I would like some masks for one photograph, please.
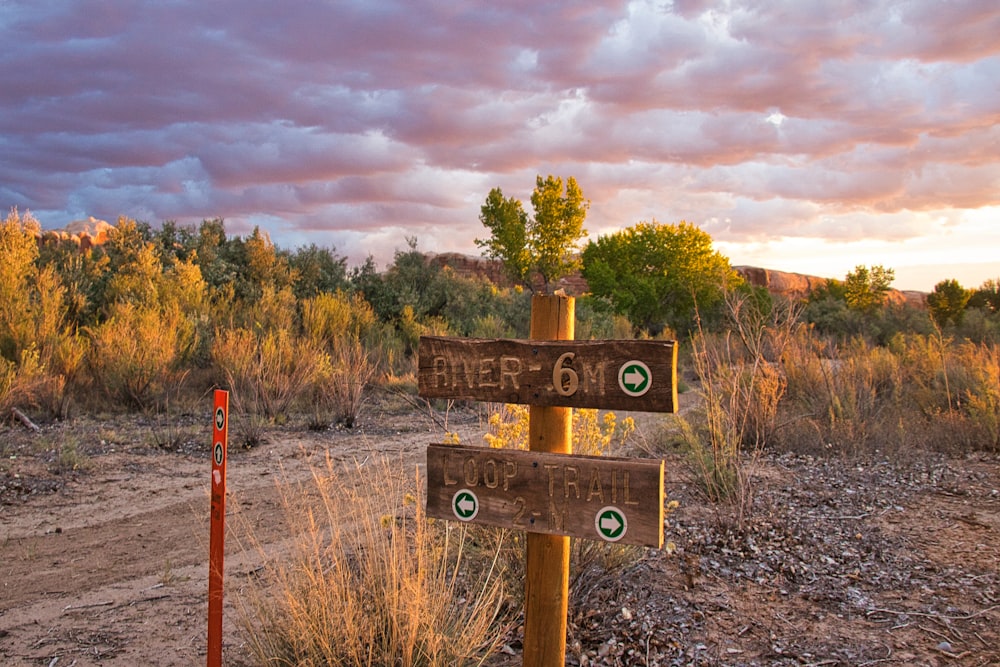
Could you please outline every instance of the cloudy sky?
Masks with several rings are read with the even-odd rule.
[[[1000,7],[996,0],[587,0],[438,1],[108,0],[0,0],[0,207],[29,210],[49,229],[89,216],[192,223],[220,215],[231,233],[247,234],[257,224],[282,248],[311,243],[334,247],[355,265],[372,253],[382,266],[414,236],[422,250],[478,253],[473,239],[484,236],[478,210],[493,186],[528,203],[536,174],[576,177],[591,205],[586,225],[592,238],[645,220],[694,222],[709,233],[732,262],[841,278],[858,264],[894,267],[897,287],[930,290],[940,279],[955,278],[971,288],[1000,275]]]

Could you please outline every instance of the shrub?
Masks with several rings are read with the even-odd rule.
[[[144,409],[153,407],[164,397],[164,392],[177,383],[183,372],[178,363],[194,346],[194,326],[176,310],[164,312],[151,308],[141,308],[126,302],[114,305],[109,320],[87,330],[90,345],[86,358],[87,368],[96,388],[107,398],[131,409]]]
[[[331,423],[349,428],[353,428],[362,408],[368,389],[378,369],[363,344],[357,339],[348,337],[337,341],[332,346],[332,354],[323,354],[323,362],[317,371],[317,378],[313,388],[313,420],[311,426],[315,428],[324,428]]]
[[[217,331],[212,350],[213,358],[232,394],[233,410],[239,417],[238,423],[246,445],[258,444],[265,425],[285,418],[292,405],[309,391],[324,362],[324,353],[308,340],[294,337],[285,329],[268,330],[257,334],[244,328]]]
[[[503,583],[494,555],[472,545],[467,527],[428,519],[423,515],[420,480],[406,480],[397,463],[386,459],[343,469],[328,458],[325,469],[314,470],[309,492],[289,485],[285,497],[285,510],[294,535],[291,553],[272,561],[268,576],[254,582],[239,595],[240,623],[250,648],[259,664],[441,666],[482,663],[496,650],[507,627]]]
[[[376,322],[375,314],[370,305],[359,294],[351,295],[341,292],[335,293],[323,293],[302,302],[302,324],[304,335],[319,346],[330,346],[343,338],[352,338],[356,340],[364,340],[370,333]]]

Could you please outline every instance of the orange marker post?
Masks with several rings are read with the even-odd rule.
[[[226,467],[228,432],[228,391],[217,389],[214,393],[211,487],[210,555],[209,571],[208,636],[207,667],[221,667],[222,663],[223,580],[225,507],[226,489]]]

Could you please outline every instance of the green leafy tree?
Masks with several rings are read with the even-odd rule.
[[[501,261],[509,278],[517,284],[524,284],[528,282],[532,261],[527,239],[529,219],[520,201],[514,198],[504,198],[501,188],[493,188],[481,209],[480,222],[491,231],[491,238],[483,240],[476,238],[475,243],[486,251],[486,256]]]
[[[536,187],[531,197],[535,216],[529,239],[535,266],[542,278],[546,293],[555,280],[579,270],[582,265],[579,255],[579,241],[588,234],[583,227],[590,201],[585,200],[581,190],[573,177],[568,178],[564,190],[562,179],[550,175],[545,179],[536,177]]]
[[[499,188],[492,189],[481,209],[480,222],[492,232],[489,240],[476,239],[476,244],[486,250],[486,256],[501,260],[510,278],[520,284],[529,284],[533,273],[537,272],[542,281],[544,291],[548,292],[555,281],[580,269],[579,242],[588,234],[583,227],[589,205],[575,179],[569,176],[564,185],[562,178],[550,175],[544,179],[539,174],[531,199],[534,212],[533,219],[526,214],[520,201],[513,198],[505,198]]]
[[[950,323],[956,325],[960,324],[972,292],[962,287],[956,279],[948,279],[936,284],[933,291],[927,297],[927,304],[931,316],[938,326],[942,327]]]
[[[973,292],[967,304],[968,308],[979,308],[984,309],[992,313],[1000,312],[1000,279],[990,279],[984,282],[982,286]]]
[[[308,246],[298,248],[288,259],[290,267],[296,277],[294,292],[299,299],[310,298],[322,293],[332,293],[348,287],[346,258],[337,256],[334,248],[319,247],[315,243]]]
[[[152,239],[163,265],[168,266],[172,264],[174,260],[186,261],[191,260],[195,254],[199,238],[196,230],[192,227],[178,225],[177,221],[167,220],[162,223],[160,229],[154,232]]]
[[[689,330],[693,323],[696,308],[703,314],[722,304],[724,293],[742,282],[725,257],[713,249],[711,236],[691,223],[663,224],[654,221],[637,224],[589,243],[582,253],[583,275],[595,296],[605,299],[616,313],[624,315],[639,329],[655,334],[667,327],[682,331]]]
[[[195,251],[202,276],[211,289],[218,289],[226,285],[231,285],[236,279],[237,268],[234,261],[232,245],[226,234],[224,220],[220,218],[204,219],[198,229],[195,245]]]
[[[352,288],[361,294],[372,307],[378,318],[382,321],[387,321],[393,317],[393,299],[373,257],[369,255],[363,264],[355,267],[351,270],[350,281]]]
[[[894,277],[894,270],[880,265],[869,267],[858,265],[852,272],[848,273],[845,279],[845,297],[847,305],[851,309],[867,313],[871,313],[885,305]]]

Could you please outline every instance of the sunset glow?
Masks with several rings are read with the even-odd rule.
[[[121,214],[155,224],[169,219],[188,224],[223,216],[230,233],[246,234],[257,224],[280,246],[332,245],[354,265],[371,253],[382,266],[415,235],[421,250],[478,254],[479,209],[491,187],[527,202],[536,174],[574,176],[592,203],[586,226],[592,238],[646,220],[693,222],[709,233],[733,263],[841,278],[858,264],[894,267],[897,288],[927,290],[951,277],[972,288],[1000,274],[1000,5],[993,0],[879,0],[871,3],[719,0],[524,3],[342,2],[303,5],[243,0],[236,2],[37,3],[14,0],[0,10],[0,85],[0,207],[29,211],[49,229],[91,216],[114,222]]]

